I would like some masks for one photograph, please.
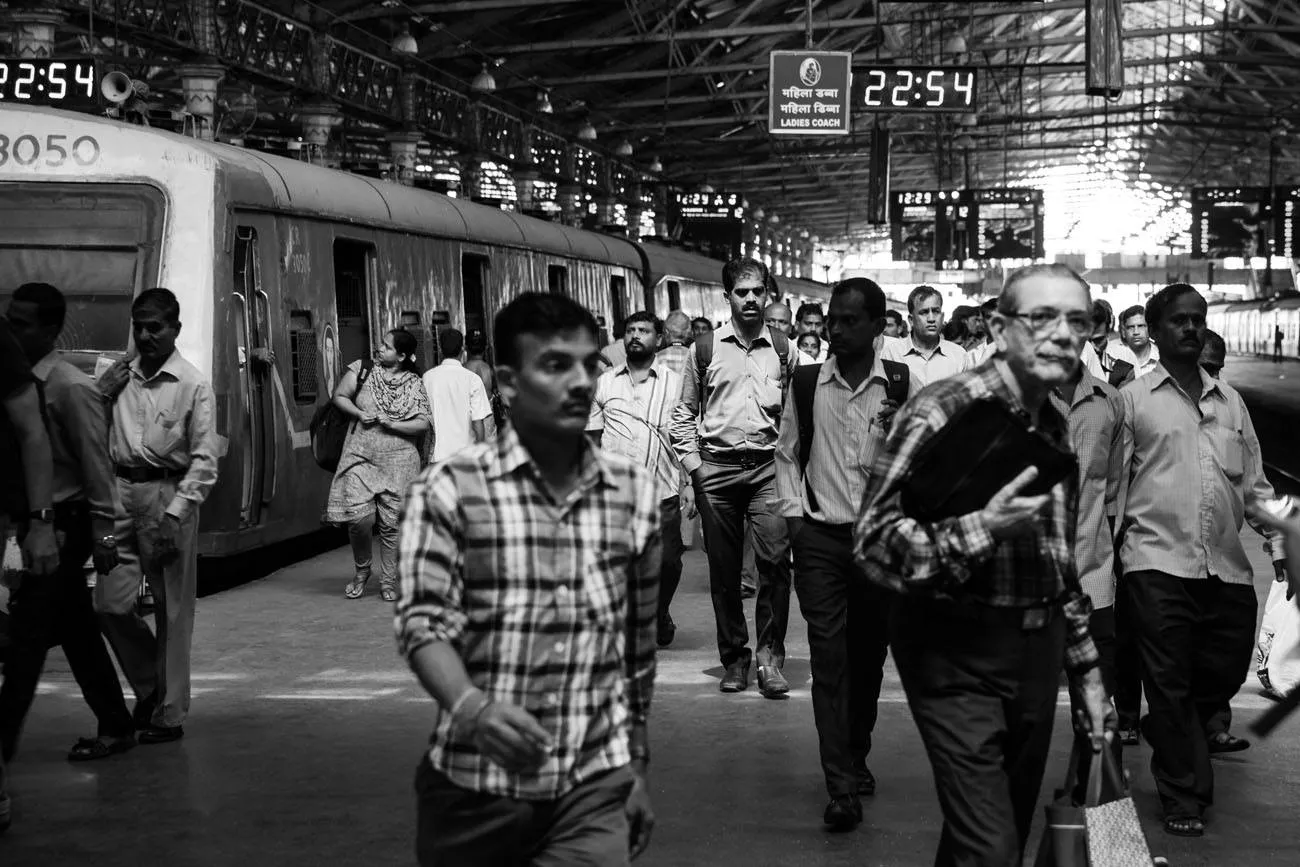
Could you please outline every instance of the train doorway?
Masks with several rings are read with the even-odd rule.
[[[372,357],[368,304],[370,294],[370,265],[373,254],[372,245],[345,240],[335,240],[333,249],[335,296],[340,370],[355,361]]]
[[[241,526],[250,527],[262,524],[264,509],[274,500],[277,471],[277,440],[275,422],[275,388],[271,378],[279,375],[274,366],[271,338],[271,306],[269,296],[262,284],[258,228],[242,224],[237,227],[234,253],[232,298],[234,307],[238,363],[239,415],[230,429],[241,433],[238,446],[242,471]]]
[[[487,337],[488,333],[485,298],[485,293],[489,260],[486,256],[476,254],[466,253],[462,255],[462,281],[466,336],[478,330]]]

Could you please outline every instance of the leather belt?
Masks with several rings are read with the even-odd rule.
[[[709,463],[750,468],[754,468],[764,466],[774,461],[775,451],[748,450],[725,452],[715,452],[705,449],[701,449],[700,453],[703,460]]]
[[[143,483],[184,478],[185,472],[173,469],[149,466],[143,467],[133,467],[122,465],[115,465],[114,472],[117,477],[133,483]]]

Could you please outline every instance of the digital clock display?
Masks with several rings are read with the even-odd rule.
[[[862,95],[856,102],[858,106],[870,111],[949,111],[974,112],[977,105],[977,70],[973,67],[912,67],[870,66],[855,68],[854,80],[862,83]]]
[[[72,58],[0,58],[0,104],[10,103],[64,107],[85,107],[98,105],[100,81],[95,59],[90,57]]]

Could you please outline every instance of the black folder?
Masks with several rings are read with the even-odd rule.
[[[1020,496],[1032,496],[1046,493],[1079,469],[1073,451],[1056,445],[1000,400],[991,397],[978,400],[962,408],[937,435],[923,446],[903,484],[902,507],[906,515],[917,520],[931,522],[982,510],[997,492],[1030,465],[1038,468],[1038,476],[1021,492]]]

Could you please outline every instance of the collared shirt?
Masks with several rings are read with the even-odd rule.
[[[471,742],[452,730],[450,713],[439,713],[428,756],[432,766],[461,788],[499,796],[532,800],[556,800],[584,781],[628,763],[631,721],[645,718],[652,698],[661,546],[659,501],[648,473],[625,458],[585,446],[579,484],[564,500],[557,500],[511,427],[494,442],[476,444],[423,471],[408,489],[399,537],[400,596],[396,606],[395,627],[399,649],[407,659],[431,642],[447,642],[459,655],[473,684],[493,700],[524,708],[549,732],[557,747],[538,771],[514,774],[482,756]]]
[[[958,344],[941,338],[935,347],[927,352],[919,348],[910,336],[906,338],[895,338],[886,340],[882,349],[882,358],[906,363],[910,371],[910,380],[918,390],[929,384],[965,371],[971,366],[966,352]]]
[[[995,355],[997,348],[996,343],[992,342],[985,342],[967,352],[968,364],[968,368],[973,368],[983,363]]]
[[[1154,372],[1159,362],[1159,351],[1154,343],[1148,343],[1146,358],[1139,360],[1133,351],[1121,341],[1114,341],[1107,347],[1107,354],[1114,360],[1121,360],[1133,365],[1135,378]]]
[[[111,524],[116,518],[119,501],[112,463],[109,456],[107,419],[102,395],[93,380],[54,351],[32,366],[33,375],[41,382],[53,460],[53,500],[55,504],[82,501],[87,503],[92,517]]]
[[[1121,456],[1123,408],[1118,391],[1085,370],[1069,405],[1054,392],[1050,398],[1059,411],[1069,419],[1070,441],[1079,460],[1079,499],[1075,556],[1081,586],[1096,608],[1110,607],[1115,603],[1114,540],[1108,518],[1115,516],[1124,474]]]
[[[129,364],[129,380],[113,404],[109,446],[111,459],[115,464],[130,467],[158,467],[185,473],[166,512],[182,521],[203,503],[217,480],[218,460],[214,421],[214,401],[211,385],[176,350],[152,377],[145,378],[137,358]]]
[[[766,325],[747,348],[742,346],[731,322],[713,332],[713,353],[704,383],[694,370],[684,376],[681,399],[674,411],[671,432],[672,444],[687,472],[694,472],[702,463],[701,448],[721,454],[750,451],[775,451],[783,399],[781,363]],[[792,342],[786,377],[796,368],[796,349]]]
[[[481,422],[491,416],[491,407],[481,378],[474,372],[466,369],[458,359],[448,358],[423,374],[422,381],[430,404],[434,438],[431,461],[440,461],[473,442],[472,422]]]
[[[994,540],[979,511],[927,524],[903,514],[901,493],[918,454],[966,405],[993,395],[1017,411],[1025,412],[1018,389],[1005,362],[997,360],[946,379],[912,398],[898,413],[869,478],[855,532],[855,556],[871,581],[899,592],[1007,608],[1039,607],[1063,596],[1078,573],[1073,554],[1076,519],[1077,479],[1071,476],[1054,487],[1034,534],[1005,541]],[[1086,596],[1075,593],[1065,598],[1064,612],[1067,620],[1066,667],[1077,671],[1095,665],[1098,657],[1088,627],[1091,606]],[[1039,430],[1060,445],[1068,440],[1067,422],[1049,403],[1040,408]]]
[[[622,455],[650,471],[659,486],[661,500],[678,495],[681,487],[681,471],[670,445],[668,430],[681,389],[682,378],[656,360],[649,369],[647,378],[640,384],[634,383],[632,373],[626,363],[605,372],[598,379],[587,430],[602,432],[601,451]]]
[[[682,378],[686,375],[687,367],[693,358],[693,351],[691,345],[673,343],[658,350],[656,354],[656,363],[661,363]]]
[[[1199,369],[1203,394],[1195,402],[1160,364],[1155,371],[1121,388],[1124,417],[1121,460],[1130,483],[1121,508],[1123,540],[1120,555],[1125,573],[1152,569],[1186,579],[1201,579],[1213,575],[1228,583],[1252,584],[1253,571],[1240,539],[1246,498],[1272,499],[1274,491],[1264,476],[1260,446],[1247,408],[1237,391]],[[1280,535],[1252,523],[1268,540],[1274,560],[1285,557]]]
[[[619,339],[612,342],[601,350],[601,360],[610,367],[616,367],[626,361],[626,348],[623,340]]]
[[[800,440],[798,411],[792,398],[785,402],[776,453],[776,510],[784,517],[810,517],[829,524],[851,524],[856,519],[874,460],[883,445],[887,429],[876,420],[886,395],[888,381],[881,360],[875,357],[869,376],[855,388],[851,388],[840,372],[837,359],[833,356],[820,370],[813,399],[814,433],[806,472],[799,467]],[[815,494],[817,509],[811,508],[807,495],[808,488]]]

